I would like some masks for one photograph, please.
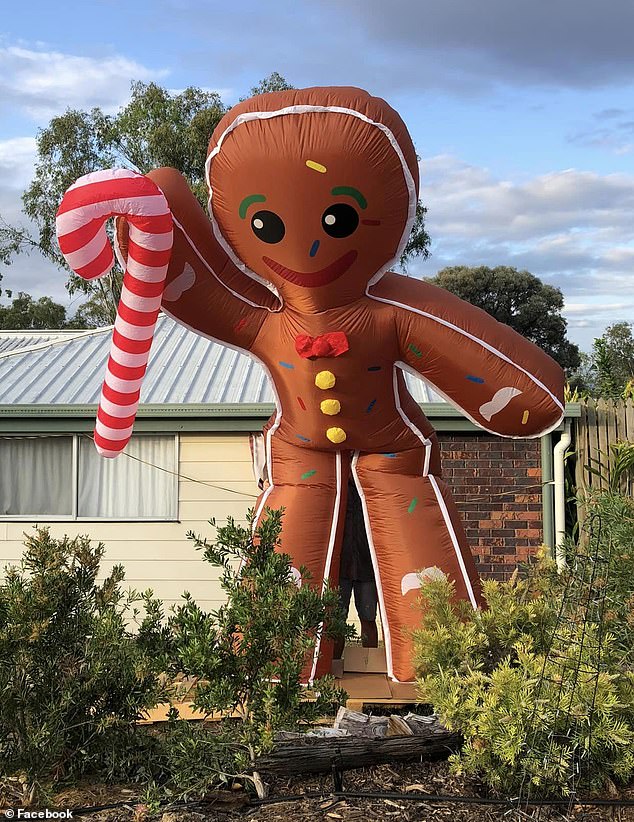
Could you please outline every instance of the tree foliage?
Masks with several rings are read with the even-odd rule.
[[[166,690],[160,679],[167,657],[166,631],[162,624],[162,606],[148,594],[122,593],[123,566],[116,566],[101,582],[97,581],[104,545],[93,546],[87,536],[53,538],[47,528],[39,528],[26,538],[24,555],[20,564],[6,569],[0,591],[0,777],[22,774],[23,803],[44,792],[49,783],[102,768],[112,751],[127,745],[130,753],[140,742],[137,724],[144,711],[166,698]],[[140,601],[145,612],[134,635],[128,626]]]
[[[634,378],[634,337],[631,323],[623,321],[610,325],[601,337],[595,339],[590,357],[591,366],[590,373],[591,387],[596,395],[608,398],[617,399],[625,396],[628,386]]]
[[[62,329],[67,327],[65,307],[55,302],[49,297],[43,297],[36,300],[26,293],[20,291],[8,306],[0,305],[0,329],[22,330],[45,329]]]
[[[531,795],[569,795],[578,787],[599,790],[612,780],[627,782],[634,773],[634,670],[631,657],[634,640],[634,600],[631,583],[634,566],[634,503],[627,497],[609,493],[591,499],[580,545],[567,545],[568,567],[559,575],[554,562],[543,555],[524,578],[515,574],[509,582],[485,581],[482,589],[488,608],[475,612],[453,598],[453,583],[443,580],[425,581],[421,589],[424,609],[421,627],[415,634],[416,660],[422,697],[432,703],[443,724],[462,733],[466,742],[461,752],[450,759],[455,772],[481,778],[494,790],[507,796],[530,790]],[[598,560],[585,559],[584,552]]]
[[[443,269],[430,281],[489,313],[499,321],[510,326],[522,335],[536,344],[557,361],[564,369],[573,370],[580,364],[580,353],[578,347],[566,338],[567,322],[561,313],[563,308],[563,296],[561,290],[544,283],[530,272],[507,266],[488,267],[484,266],[474,267],[456,266]]]
[[[431,254],[429,247],[432,240],[426,230],[425,223],[427,213],[427,209],[420,201],[417,203],[415,220],[409,237],[400,259],[400,266],[405,272],[412,259],[419,257],[426,260]]]
[[[227,601],[216,612],[205,613],[188,595],[170,620],[170,628],[176,640],[176,667],[178,671],[203,680],[196,690],[195,705],[203,711],[236,712],[242,721],[238,736],[254,752],[271,745],[275,729],[290,729],[315,720],[345,696],[330,676],[314,682],[314,701],[303,700],[306,690],[301,684],[302,671],[311,660],[316,640],[322,629],[329,638],[346,635],[346,626],[340,610],[338,593],[334,590],[323,591],[312,580],[307,569],[302,567],[296,580],[291,572],[291,556],[279,552],[283,511],[266,510],[266,517],[253,533],[251,514],[246,528],[229,519],[227,525],[217,529],[216,541],[212,543],[190,532],[188,536],[203,553],[204,559],[221,570],[220,584]]]

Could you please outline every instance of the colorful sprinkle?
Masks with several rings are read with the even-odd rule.
[[[526,424],[529,418],[529,410],[524,410],[522,418],[522,425]]]
[[[369,413],[372,409],[376,403],[377,399],[373,399],[368,406],[366,410],[366,413]]]
[[[481,384],[485,382],[484,379],[473,375],[467,375],[466,378],[467,379],[475,383],[477,383]]]
[[[296,438],[297,438],[304,442],[309,442],[312,441],[308,438],[302,435],[296,434]]]
[[[381,225],[381,221],[380,220],[372,219],[364,219],[360,221],[363,225],[376,226]]]
[[[247,318],[243,318],[238,321],[234,327],[234,331],[239,332],[247,324],[248,320]]]
[[[422,352],[412,343],[410,343],[408,347],[408,351],[409,349],[415,356],[419,358],[422,356]]]
[[[300,396],[299,397],[298,395],[297,400],[300,406],[304,411],[306,410],[306,406],[304,402]]]
[[[383,453],[382,455],[389,458],[394,458],[396,457],[396,453]]]
[[[302,474],[300,478],[303,480],[307,479],[311,477],[317,473],[315,469],[312,469]]]
[[[283,367],[289,369],[294,369],[294,365],[291,364],[284,361],[279,361],[279,364]]]
[[[327,168],[323,165],[317,162],[310,160],[306,160],[306,166],[311,169],[317,171],[321,173],[327,173]]]
[[[315,240],[312,245],[309,251],[309,255],[311,258],[315,256],[319,247],[320,242],[319,240]]]
[[[416,507],[418,502],[418,501],[417,497],[414,497],[411,502],[408,508],[408,513],[412,513]]]
[[[381,370],[382,367],[377,365],[369,367],[368,368],[367,370],[370,372],[373,372]]]

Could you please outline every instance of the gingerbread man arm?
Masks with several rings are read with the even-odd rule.
[[[146,175],[158,185],[168,201],[174,222],[174,241],[161,308],[182,324],[203,335],[243,349],[249,350],[268,314],[280,307],[277,298],[269,290],[238,270],[214,236],[210,221],[191,191],[184,177],[174,168],[162,168],[150,172]],[[117,242],[119,250],[125,259],[128,251],[127,226],[125,220],[117,220]]]
[[[555,428],[563,417],[564,374],[560,366],[541,349],[486,313],[443,289],[426,282],[388,272],[372,289],[370,297],[393,307],[402,361],[476,424],[489,432],[508,437],[537,437]]]

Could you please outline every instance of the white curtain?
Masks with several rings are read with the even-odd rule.
[[[72,516],[72,437],[12,437],[0,438],[0,515],[39,515]]]
[[[79,447],[78,517],[138,518],[177,519],[176,449],[174,436],[138,436],[132,438],[123,453],[115,459],[106,459],[99,456],[91,439],[80,436]]]

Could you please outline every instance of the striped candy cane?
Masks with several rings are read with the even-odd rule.
[[[170,208],[162,192],[149,178],[125,169],[114,169],[86,174],[66,191],[57,214],[56,227],[60,248],[71,269],[84,279],[92,280],[108,274],[114,262],[113,251],[105,230],[105,222],[112,216],[124,216],[130,225],[128,257],[113,335],[105,379],[103,383],[93,439],[98,451],[104,457],[115,457],[124,449],[131,436],[165,283],[173,241],[173,226]]]

